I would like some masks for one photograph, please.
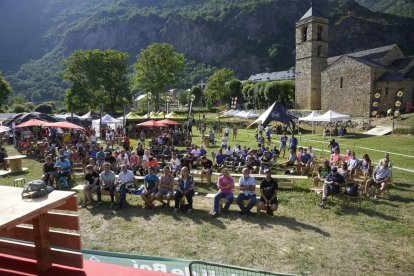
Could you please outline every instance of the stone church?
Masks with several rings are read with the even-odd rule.
[[[296,24],[296,77],[295,101],[296,109],[311,110],[320,110],[324,112],[330,109],[342,113],[348,114],[355,117],[374,117],[382,114],[391,108],[398,114],[407,101],[413,102],[414,91],[414,56],[406,56],[396,44],[332,57],[328,57],[328,37],[329,21],[320,14],[316,9],[312,6]]]

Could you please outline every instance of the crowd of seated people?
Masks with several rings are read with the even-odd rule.
[[[59,134],[54,128],[44,131],[40,131],[30,137],[27,131],[23,130],[21,135],[23,144],[31,138],[29,150],[33,152],[33,156],[45,162],[43,166],[43,178],[48,185],[64,188],[70,183],[73,164],[80,163],[86,168],[84,182],[85,206],[89,204],[90,195],[104,189],[111,193],[111,206],[114,206],[113,194],[117,191],[121,194],[120,207],[127,205],[125,196],[127,184],[134,184],[134,175],[144,176],[144,189],[142,196],[146,208],[153,208],[155,199],[160,201],[162,205],[169,205],[170,200],[174,199],[176,208],[181,209],[180,203],[174,195],[178,191],[186,197],[193,193],[187,189],[194,189],[194,184],[188,185],[187,180],[183,180],[172,194],[171,178],[177,177],[194,182],[190,172],[194,169],[200,170],[201,180],[211,183],[213,171],[225,173],[226,171],[241,172],[247,177],[247,169],[249,174],[265,174],[273,169],[277,163],[280,153],[279,146],[269,147],[260,138],[260,130],[258,137],[258,146],[254,148],[243,146],[237,144],[233,147],[229,145],[228,136],[230,129],[228,125],[224,130],[224,139],[222,145],[217,154],[212,151],[210,156],[204,147],[192,144],[190,138],[183,134],[179,128],[169,130],[165,132],[154,132],[150,143],[146,146],[141,137],[150,137],[150,133],[139,134],[140,142],[133,149],[128,135],[122,135],[124,131],[119,128],[115,130],[106,127],[100,132],[106,136],[98,140],[93,130],[89,128],[82,130],[65,131]],[[379,178],[369,182],[365,187],[376,186],[382,191],[386,188],[383,179],[379,169],[373,169],[372,163],[367,154],[363,155],[361,160],[357,159],[355,153],[348,150],[341,156],[338,142],[332,140],[329,145],[332,151],[331,157],[323,162],[321,169],[317,168],[318,176],[314,178],[314,183],[332,184],[336,182],[344,184],[356,177],[362,176],[369,180],[373,172],[377,173]],[[285,170],[292,166],[295,173],[306,175],[317,161],[312,147],[303,148],[298,146],[298,140],[292,135],[288,145],[287,138],[284,134],[284,147],[289,149],[288,159],[282,163]],[[269,197],[264,199],[265,209],[274,211],[278,208],[270,192]],[[324,199],[331,193],[336,191],[336,187],[325,187]],[[251,188],[246,188],[240,198],[250,198]],[[339,181],[328,180],[333,173],[335,170],[335,180],[339,174],[343,180]],[[241,209],[244,213],[249,214],[251,208],[244,205]],[[178,144],[184,145],[186,149],[180,150],[175,149]],[[112,180],[113,175],[123,175],[116,180]],[[190,206],[186,206],[188,210],[192,209],[192,200]],[[163,173],[162,178],[156,175]],[[98,195],[98,205],[100,201],[100,195]],[[114,139],[121,136],[123,139]],[[385,159],[390,160],[388,155]]]

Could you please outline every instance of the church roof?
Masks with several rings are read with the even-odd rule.
[[[391,45],[384,46],[382,47],[374,48],[366,50],[345,54],[347,56],[363,59],[367,59],[370,60],[380,58],[384,56],[391,50],[396,46],[398,47],[398,45],[397,44],[393,44]],[[332,64],[334,62],[344,55],[338,55],[340,56],[329,57],[327,61],[328,65]]]
[[[256,75],[251,75],[248,80],[256,82],[265,81],[285,80],[290,80],[295,79],[295,72],[293,71],[280,71],[278,72],[264,73],[254,74]]]
[[[409,79],[414,79],[414,67],[413,67],[407,72],[408,73],[404,76]]]
[[[395,68],[399,70],[401,70],[405,68],[414,60],[414,56],[410,56],[405,58],[399,59],[394,60],[390,65],[390,66]]]
[[[385,67],[385,66],[381,64],[371,60],[362,58],[361,58],[345,55],[351,58],[368,66],[372,67],[381,68]]]
[[[302,17],[300,20],[303,20],[310,17],[324,17],[320,12],[313,7],[311,7]]]
[[[395,72],[386,72],[377,80],[380,81],[386,81],[384,82],[393,81],[403,81],[408,79],[406,78],[400,74]]]

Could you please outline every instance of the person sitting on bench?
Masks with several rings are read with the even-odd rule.
[[[155,171],[153,167],[149,167],[148,170],[148,175],[145,176],[144,181],[144,186],[145,188],[141,196],[145,203],[145,208],[154,209],[155,207],[153,203],[154,197],[157,191],[157,186],[159,181],[159,177],[155,174]]]
[[[240,192],[238,196],[237,197],[236,201],[239,206],[241,210],[239,215],[245,215],[243,214],[249,215],[251,214],[251,210],[256,204],[256,197],[255,190],[256,182],[254,177],[250,176],[250,170],[247,168],[243,168],[242,173],[244,175],[240,177],[239,182],[239,186]],[[245,200],[249,200],[249,202],[246,207],[245,205],[244,207],[243,201]]]
[[[109,191],[111,200],[110,208],[114,208],[115,204],[114,198],[115,196],[115,181],[116,177],[114,171],[110,170],[111,164],[108,162],[104,162],[103,166],[103,170],[100,174],[101,188],[102,190]]]
[[[98,201],[97,206],[101,206],[102,205],[100,188],[99,175],[98,173],[94,171],[94,169],[92,165],[87,165],[86,168],[87,173],[86,174],[84,180],[84,187],[83,191],[84,199],[83,204],[79,206],[79,208],[83,208],[85,207],[92,202],[92,193],[96,193],[98,197]]]
[[[127,202],[126,201],[126,197],[127,185],[131,185],[130,184],[134,185],[135,179],[133,172],[127,169],[127,165],[123,164],[121,166],[121,171],[118,176],[118,181],[117,188],[120,194],[120,198],[119,207],[120,208],[126,207]]]
[[[227,168],[223,168],[225,169],[222,169],[222,176],[220,176],[217,182],[217,186],[219,190],[217,194],[215,195],[214,200],[214,209],[212,214],[213,218],[218,216],[219,202],[221,198],[227,198],[227,200],[223,209],[223,213],[227,213],[232,202],[234,197],[233,194],[234,183],[234,179],[231,177]]]
[[[174,213],[178,212],[180,206],[180,202],[182,197],[185,196],[188,203],[187,213],[191,212],[193,208],[193,197],[195,193],[194,188],[194,182],[193,177],[189,175],[189,171],[187,167],[182,167],[181,171],[181,175],[178,181],[177,189],[175,195],[175,204]]]
[[[155,196],[156,199],[161,202],[163,207],[169,207],[169,203],[172,197],[174,197],[174,189],[173,191],[174,185],[174,176],[172,175],[168,166],[164,166],[164,175],[162,176],[161,177],[159,182],[158,183],[157,192]],[[167,196],[167,200],[166,204],[163,200],[163,195]]]
[[[271,170],[266,170],[265,173],[266,174],[266,178],[262,180],[262,181],[260,185],[261,196],[259,200],[259,208],[263,210],[266,210],[267,215],[273,216],[273,212],[275,212],[278,208],[278,201],[277,196],[278,184],[276,180],[272,178],[271,174]]]

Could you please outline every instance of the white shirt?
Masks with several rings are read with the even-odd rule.
[[[171,158],[170,162],[172,170],[173,169],[174,169],[178,168],[181,164],[179,159],[177,158],[175,159]]]
[[[191,152],[192,155],[196,158],[198,158],[201,154],[200,150],[198,149],[193,149]]]
[[[134,176],[133,172],[129,170],[128,169],[126,173],[123,173],[122,171],[119,173],[118,180],[122,183],[130,182],[133,183],[135,179]]]
[[[228,141],[228,136],[223,136],[222,139],[222,145],[227,145]]]
[[[255,179],[254,177],[250,176],[246,178],[245,177],[244,175],[240,177],[239,182],[240,187],[248,187],[246,188],[253,186],[255,187],[256,184]],[[244,190],[243,193],[247,196],[255,193],[254,191],[250,191]]]

